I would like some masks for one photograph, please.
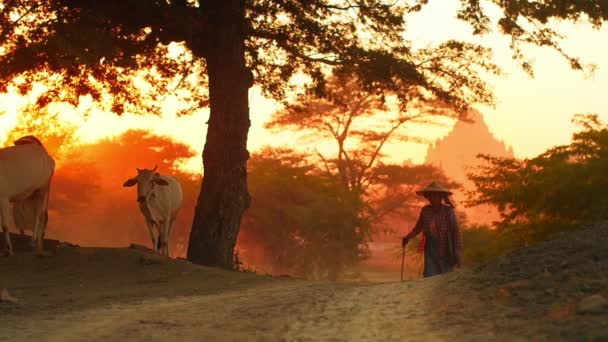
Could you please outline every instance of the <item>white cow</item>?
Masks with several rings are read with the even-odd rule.
[[[169,247],[168,243],[174,221],[182,205],[183,199],[182,189],[178,181],[173,177],[162,175],[156,172],[156,166],[153,170],[143,169],[137,169],[137,176],[126,181],[122,187],[131,187],[137,184],[137,200],[141,211],[145,218],[153,245],[156,251],[166,256],[169,256]],[[157,235],[154,234],[154,225],[157,230]]]
[[[47,212],[50,190],[50,184],[54,171],[55,163],[53,159],[47,152],[41,142],[35,136],[24,136],[13,143],[16,145],[0,149],[0,209],[1,223],[5,238],[8,255],[14,254],[8,229],[10,208],[10,202],[14,203],[14,211],[22,216],[16,217],[16,223],[21,230],[27,220],[31,225],[32,233],[32,243],[38,254],[43,254],[43,242],[47,219]]]

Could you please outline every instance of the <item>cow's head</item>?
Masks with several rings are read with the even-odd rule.
[[[137,168],[137,176],[126,181],[123,185],[123,187],[131,187],[137,184],[137,194],[138,192],[137,201],[141,203],[145,201],[154,195],[154,187],[157,185],[163,186],[167,186],[168,182],[161,178],[159,173],[155,172],[157,167],[151,170],[147,169],[141,169]]]

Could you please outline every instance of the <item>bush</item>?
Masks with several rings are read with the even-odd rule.
[[[497,206],[501,214],[501,221],[497,222],[496,233],[483,227],[463,232],[470,241],[469,260],[479,260],[484,257],[493,257],[498,251],[535,243],[546,239],[555,233],[572,229],[584,223],[604,220],[608,219],[608,178],[605,173],[608,168],[608,126],[604,125],[595,115],[577,115],[573,121],[582,127],[581,131],[574,134],[571,144],[552,148],[532,159],[498,158],[486,155],[478,156],[486,162],[469,176],[476,186],[476,191],[468,193],[467,205],[490,204]],[[479,250],[480,244],[488,248]]]

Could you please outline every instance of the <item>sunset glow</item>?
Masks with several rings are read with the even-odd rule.
[[[504,68],[505,76],[491,78],[498,101],[495,108],[483,106],[478,107],[485,117],[490,130],[498,138],[513,147],[516,157],[531,157],[554,145],[567,143],[574,129],[570,121],[575,113],[597,113],[603,118],[608,118],[608,97],[603,95],[608,87],[608,45],[599,43],[608,37],[608,27],[596,32],[587,23],[555,25],[569,38],[563,41],[564,50],[580,58],[583,62],[597,64],[597,69],[590,75],[570,69],[566,60],[550,49],[530,48],[526,51],[534,62],[535,78],[530,78],[512,61],[507,39],[497,33],[486,36],[482,41],[494,49],[496,61]],[[112,113],[103,112],[87,107],[86,100],[77,111],[67,106],[55,106],[55,110],[78,126],[77,133],[83,143],[92,142],[104,137],[115,136],[131,128],[146,129],[161,135],[171,136],[175,141],[186,143],[200,153],[204,145],[205,127],[209,110],[203,109],[190,116],[178,117],[174,115],[176,105],[169,100],[163,106],[165,113],[162,117],[127,114],[120,117]],[[408,37],[420,46],[451,38],[470,37],[470,27],[454,18],[457,2],[432,1],[421,14],[411,17]],[[249,135],[249,149],[255,151],[266,145],[295,145],[291,134],[272,134],[263,127],[277,107],[276,102],[263,97],[258,87],[250,91],[251,128]],[[15,124],[20,108],[28,102],[24,99],[10,94],[0,98],[2,113],[0,117],[0,142]],[[408,143],[389,147],[393,160],[410,160],[416,163],[424,161],[426,145]],[[446,135],[451,127],[416,127],[410,129],[431,141]],[[201,158],[194,158],[184,166],[190,171],[198,173],[201,169]]]
[[[421,341],[604,340],[608,339],[608,203],[608,0],[110,0],[106,1],[0,0],[0,313],[0,341],[167,340],[260,340]]]
[[[602,94],[608,86],[608,44],[597,44],[608,36],[608,28],[596,31],[587,23],[558,23],[553,26],[569,38],[563,41],[564,51],[581,59],[584,65],[596,64],[597,68],[591,73],[572,70],[562,56],[548,48],[528,47],[525,52],[534,63],[535,78],[529,77],[512,59],[508,39],[495,31],[481,38],[472,35],[470,26],[456,19],[455,14],[459,5],[457,1],[449,2],[434,0],[419,13],[408,16],[408,31],[403,38],[412,41],[414,47],[423,48],[449,39],[466,40],[483,44],[494,49],[494,61],[503,68],[504,76],[487,76],[498,100],[494,107],[474,105],[482,114],[492,137],[512,149],[517,158],[530,158],[555,145],[568,143],[574,128],[570,118],[577,113],[597,113],[602,118],[608,118],[608,98]],[[75,128],[75,144],[94,144],[104,139],[117,137],[130,130],[142,130],[191,147],[195,154],[189,159],[175,161],[180,169],[198,176],[202,170],[201,154],[204,146],[209,109],[205,108],[195,111],[192,115],[180,116],[176,114],[182,106],[178,97],[169,95],[160,105],[162,115],[148,115],[140,113],[126,113],[121,116],[96,108],[89,96],[81,97],[78,108],[65,104],[51,104],[48,109],[51,115],[58,115],[60,124]],[[268,130],[264,126],[281,107],[277,102],[264,96],[258,85],[249,90],[249,103],[251,123],[247,149],[255,153],[268,146],[285,147],[311,154],[322,153],[328,155],[335,154],[335,141],[300,139],[301,132]],[[406,134],[422,141],[418,142],[389,142],[385,147],[386,161],[398,163],[411,162],[417,165],[425,161],[428,146],[449,133],[455,122],[444,118],[439,125],[407,123],[403,129]],[[14,92],[0,95],[0,144],[11,144],[5,137],[18,123],[20,113],[43,89],[35,86],[29,98],[17,96]],[[176,56],[184,51],[183,45],[174,43],[169,46],[168,54]],[[497,8],[489,8],[490,18],[495,21],[499,14]],[[451,176],[465,177],[461,169]],[[148,159],[149,168],[156,162]]]

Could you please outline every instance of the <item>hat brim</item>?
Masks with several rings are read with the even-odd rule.
[[[421,191],[417,191],[416,194],[422,196],[426,197],[428,194],[433,193],[441,193],[449,195],[450,195],[454,194],[450,191],[444,190],[423,190]]]

